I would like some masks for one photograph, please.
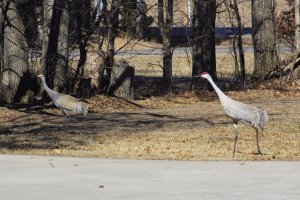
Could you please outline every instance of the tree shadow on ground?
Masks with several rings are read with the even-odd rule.
[[[137,133],[152,133],[158,131],[164,131],[178,133],[178,131],[183,132],[191,129],[198,130],[211,127],[224,126],[232,124],[231,120],[220,110],[220,105],[216,103],[214,107],[210,104],[208,109],[205,103],[202,107],[194,106],[181,108],[157,109],[141,109],[137,111],[127,112],[101,113],[92,113],[85,117],[81,115],[74,115],[70,118],[65,119],[63,115],[58,115],[44,111],[41,107],[21,108],[23,113],[12,117],[11,119],[1,122],[0,133],[0,148],[11,149],[50,149],[63,148],[72,149],[89,144],[91,140],[107,140],[106,134],[112,134],[121,138]],[[275,100],[264,103],[264,107],[268,111],[271,123],[273,121],[292,119],[291,113],[287,112],[285,108],[291,107],[290,112],[298,113],[297,109],[293,109],[292,105],[300,99],[292,99],[289,101]],[[284,108],[277,109],[281,106]]]
[[[194,117],[192,116],[179,116],[171,114],[166,114],[162,111],[158,112],[154,112],[147,110],[134,112],[110,113],[106,113],[100,114],[96,113],[90,114],[87,117],[76,115],[66,119],[62,116],[53,115],[53,114],[48,115],[42,110],[37,109],[35,110],[26,110],[27,115],[20,116],[6,122],[0,130],[0,137],[3,138],[0,142],[1,148],[12,149],[40,149],[73,148],[88,144],[88,139],[100,137],[106,134],[127,135],[138,133],[146,133],[152,131],[167,129],[169,130],[187,129],[209,127],[219,124],[230,123],[223,120],[218,120],[218,118],[224,118],[223,115],[210,118],[203,116]]]

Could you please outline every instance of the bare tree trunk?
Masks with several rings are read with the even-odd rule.
[[[40,65],[39,69],[36,70],[46,75],[46,78],[48,81],[49,86],[51,87],[53,85],[52,81],[49,85],[49,81],[50,81],[48,76],[49,72],[46,72],[49,58],[49,39],[50,35],[51,21],[53,14],[53,12],[54,0],[44,0],[43,5],[43,16],[42,35],[42,52],[41,56]],[[44,89],[43,88],[42,84],[40,82],[39,87],[39,95],[41,95],[42,94]]]
[[[87,45],[91,37],[94,32],[99,26],[103,18],[103,13],[106,12],[107,6],[107,5],[106,1],[103,1],[103,5],[101,13],[101,16],[97,16],[98,12],[98,10],[100,7],[100,2],[97,2],[97,6],[92,4],[96,1],[92,0],[89,0],[85,1],[80,1],[76,8],[81,12],[77,14],[76,18],[77,24],[78,40],[80,56],[77,68],[75,77],[84,75],[84,70],[87,58]]]
[[[99,80],[102,80],[99,76],[101,73],[101,66],[103,59],[99,54],[99,49],[94,50],[92,47],[88,52],[88,43],[94,41],[91,41],[92,36],[95,31],[99,26],[103,19],[106,19],[107,7],[107,0],[102,0],[102,6],[100,6],[101,1],[97,1],[97,5],[93,5],[94,0],[89,1],[78,1],[76,7],[78,14],[76,14],[76,20],[77,24],[78,40],[80,56],[76,71],[75,78],[75,82],[80,83],[80,85],[86,87],[79,87],[75,83],[73,90],[75,94],[80,94],[77,96],[81,98],[81,94],[86,94],[83,96],[90,96],[100,90],[101,85]],[[92,83],[88,84],[87,83],[89,79]],[[90,79],[86,78],[89,77]]]
[[[163,42],[163,50],[162,48],[163,54],[163,78],[166,85],[166,89],[170,92],[171,91],[172,79],[172,57],[171,36],[173,17],[173,0],[169,0],[165,3],[164,0],[158,0],[158,23],[160,30]],[[167,8],[167,15],[165,20],[164,15],[164,2]]]
[[[199,0],[194,0],[194,8],[192,24],[193,26],[193,52],[192,59],[193,61],[192,74],[195,75],[199,74],[205,71],[210,73],[213,79],[217,79],[216,72],[216,66],[215,43],[215,29],[216,7],[216,0],[207,1]],[[193,79],[192,83],[192,87],[202,85],[202,81],[198,79]]]
[[[44,11],[43,34],[42,52],[41,67],[41,71],[46,71],[45,73],[49,83],[49,86],[54,88],[57,92],[66,92],[68,89],[68,80],[67,76],[68,58],[68,29],[69,17],[68,0],[44,0]]]
[[[0,83],[2,79],[2,73],[4,66],[4,35],[5,25],[6,19],[5,21],[5,16],[7,16],[7,14],[8,8],[4,8],[8,5],[6,2],[2,2],[0,5]],[[1,96],[1,91],[0,94]]]
[[[53,79],[54,85],[53,90],[66,92],[69,91],[68,82],[68,58],[69,54],[68,45],[68,39],[69,31],[68,27],[69,23],[69,5],[68,0],[58,0],[56,6],[57,4],[57,8],[55,8],[55,20],[57,20],[59,24],[58,25],[57,48],[56,64],[54,72],[54,81]]]
[[[119,23],[121,28],[130,36],[134,35],[135,33],[135,27],[136,25],[135,20],[136,20],[135,16],[137,16],[137,0],[121,0],[120,5],[121,6],[120,13],[121,18]]]
[[[135,31],[138,39],[142,39],[144,36],[144,30],[143,26],[145,15],[146,5],[144,1],[145,0],[138,0],[136,1],[137,7],[137,15],[135,25],[136,23],[136,29]]]
[[[293,78],[299,78],[300,76],[299,57],[300,59],[300,0],[295,0],[295,38],[296,54],[295,58],[293,62],[293,68],[294,68],[289,74],[288,78],[290,78],[290,76]]]
[[[27,42],[24,36],[25,29],[14,2],[15,1],[3,0],[1,6],[1,26],[2,38],[1,47],[2,45],[3,66],[1,67],[0,100],[2,102],[10,104],[14,102],[19,102],[21,97],[25,95],[28,88],[29,88],[28,79],[29,74],[28,55],[26,50],[27,46]]]
[[[85,1],[78,1],[78,3],[77,8],[79,12],[76,16],[77,27],[78,37],[79,48],[80,56],[79,61],[78,63],[75,77],[79,76],[83,76],[84,71],[84,67],[87,57],[87,42],[89,38],[88,35],[90,34],[91,28],[92,19],[91,18],[91,4],[89,0]]]
[[[245,74],[246,76],[245,67],[245,61],[243,48],[242,35],[242,23],[238,7],[237,1],[235,0],[233,0],[233,8],[235,12],[236,19],[238,24],[238,41],[239,57],[240,61],[241,75],[241,79],[242,87],[245,88],[246,88],[246,79]]]
[[[38,40],[37,44],[39,45],[42,44],[43,38],[43,23],[42,8],[42,4],[37,4],[39,5],[36,5],[35,9],[35,13],[37,17],[36,21],[37,25],[38,36],[37,40]]]
[[[253,33],[252,35],[253,39],[254,53],[254,67],[253,78],[258,79],[264,79],[268,74],[271,71],[278,65],[278,60],[276,48],[276,43],[275,16],[274,12],[275,12],[275,0],[252,0],[252,23]]]
[[[107,59],[106,66],[107,71],[108,79],[110,79],[111,73],[112,68],[114,63],[115,45],[115,39],[118,33],[118,25],[119,7],[119,0],[112,0],[111,5],[111,7],[109,19],[108,41],[108,55]]]
[[[246,80],[245,63],[244,52],[243,48],[242,35],[242,23],[240,13],[238,7],[237,1],[235,0],[233,0],[233,2],[230,0],[228,6],[228,4],[225,0],[225,6],[226,4],[230,17],[231,15],[229,8],[230,8],[233,10],[236,20],[238,29],[237,30],[237,34],[236,33],[236,30],[234,30],[235,34],[235,38],[233,39],[234,51],[234,52],[236,58],[236,51],[235,47],[237,46],[238,47],[239,53],[239,66],[236,62],[237,67],[238,77],[241,83],[243,88],[246,88]],[[232,28],[235,28],[234,22],[233,21],[231,22]],[[237,45],[236,44],[236,35],[237,35],[237,41]]]
[[[296,27],[295,32],[295,43],[296,49],[300,49],[300,0],[295,0],[295,29]]]
[[[84,71],[84,76],[92,77],[91,78],[91,86],[93,89],[89,90],[94,93],[106,91],[103,89],[108,87],[108,83],[107,85],[104,84],[106,79],[104,77],[104,73],[105,67],[103,64],[103,59],[105,59],[104,52],[100,49],[102,49],[102,43],[104,39],[103,35],[100,43],[100,36],[99,39],[99,47],[97,50],[93,51],[88,51],[87,54],[87,61],[85,62]],[[101,22],[106,23],[107,17],[107,2],[106,0],[102,0],[102,6],[100,6],[100,1],[96,7],[92,18],[97,21],[92,24],[91,29],[90,36],[89,34],[88,39],[96,29],[99,27]],[[101,11],[98,10],[101,9]]]
[[[232,47],[234,60],[235,66],[235,78],[238,80],[240,80],[240,69],[237,54],[237,40],[237,35],[235,29],[234,30],[234,37],[232,39]],[[232,28],[236,27],[235,26],[234,20],[232,14],[231,0],[227,1],[224,1],[224,3],[226,7],[228,14],[231,25]]]

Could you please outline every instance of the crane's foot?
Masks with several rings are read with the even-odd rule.
[[[258,155],[262,155],[262,153],[259,148],[257,152]]]
[[[235,150],[232,154],[232,157],[235,157]]]
[[[69,115],[64,115],[64,123],[70,122],[71,119]]]

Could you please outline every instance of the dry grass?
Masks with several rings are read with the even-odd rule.
[[[134,56],[125,58],[131,65],[135,67],[135,74],[141,76],[162,77],[162,56],[157,56],[150,55],[148,56]],[[173,70],[173,77],[191,77],[192,69],[192,60],[190,56],[178,55],[174,55],[172,60]],[[216,58],[218,77],[221,78],[225,78],[232,77],[234,72],[234,59],[231,54],[227,53],[218,53]],[[245,55],[246,74],[251,74],[253,71],[253,54],[247,53]],[[124,57],[118,57],[115,59],[124,59]]]
[[[265,154],[261,156],[256,155],[255,133],[253,129],[244,125],[239,126],[240,136],[237,147],[236,157],[232,158],[233,130],[231,122],[222,112],[220,105],[214,92],[203,93],[201,97],[193,93],[187,93],[176,96],[154,97],[144,100],[140,100],[133,102],[145,108],[140,108],[130,103],[108,97],[98,97],[91,99],[92,113],[86,118],[77,116],[65,121],[60,113],[53,108],[42,109],[36,108],[27,108],[16,110],[0,108],[1,117],[0,142],[0,152],[14,154],[60,155],[69,156],[148,159],[208,160],[300,160],[300,138],[298,137],[300,129],[299,105],[300,101],[300,84],[296,82],[284,87],[280,84],[268,83],[260,87],[267,89],[251,90],[247,92],[229,92],[228,95],[244,102],[262,106],[267,109],[270,119],[268,127],[260,136],[261,151]],[[115,112],[114,104],[119,105],[118,112]],[[276,90],[269,89],[275,86]]]
[[[115,49],[117,50],[121,48],[122,48],[122,50],[130,51],[133,50],[152,50],[157,48],[161,48],[162,46],[163,45],[155,42],[148,42],[140,40],[133,40],[130,38],[126,38],[126,37],[124,38],[116,38],[115,43]]]
[[[145,159],[207,160],[300,160],[300,140],[299,136],[300,128],[300,85],[298,81],[285,85],[274,82],[269,82],[247,92],[236,91],[226,93],[235,99],[263,107],[268,111],[270,119],[268,127],[260,136],[260,146],[264,155],[260,156],[256,154],[255,133],[251,127],[241,125],[239,129],[240,135],[238,143],[236,156],[232,158],[233,136],[233,128],[230,120],[223,113],[215,92],[207,92],[199,94],[187,92],[172,96],[152,97],[146,99],[130,102],[115,98],[104,96],[98,96],[90,99],[90,113],[87,118],[80,116],[75,116],[65,121],[61,112],[47,104],[46,108],[39,106],[24,108],[6,108],[0,107],[0,153],[18,154],[52,155],[71,156]],[[145,56],[143,57],[128,57],[127,60],[136,68],[136,75],[151,76],[162,76],[162,63],[161,56]],[[217,69],[219,77],[230,77],[234,72],[233,58],[228,54],[217,54]],[[174,76],[191,76],[191,58],[186,56],[179,56],[175,55],[173,60]],[[138,42],[132,42],[126,49],[146,49],[158,48],[161,44]],[[253,69],[253,55],[246,54],[247,73],[251,73]],[[119,38],[116,43],[117,49],[128,41]]]
[[[261,156],[256,155],[255,133],[253,129],[247,126],[241,125],[236,157],[232,158],[233,130],[231,122],[223,113],[215,92],[206,92],[201,94],[185,92],[174,96],[167,96],[151,97],[144,100],[137,100],[133,102],[128,102],[120,99],[104,96],[98,96],[89,100],[91,112],[87,118],[79,116],[64,120],[62,113],[55,108],[48,105],[44,108],[40,106],[14,109],[0,108],[0,153],[74,156],[91,157],[153,159],[202,160],[300,160],[300,140],[298,136],[300,131],[300,112],[299,108],[300,98],[300,82],[294,82],[285,85],[278,82],[267,82],[248,92],[236,91],[228,92],[229,96],[241,101],[254,104],[266,108],[270,116],[269,126],[260,136],[261,151],[265,154]],[[143,57],[129,58],[129,61],[135,65],[137,74],[152,76],[161,76],[161,69],[155,65],[148,74],[149,63],[161,63],[160,56]],[[218,66],[219,76],[229,76],[233,73],[232,60],[228,55],[218,55]],[[190,76],[191,69],[186,58],[180,57],[174,57],[174,73],[180,76]],[[246,56],[247,70],[251,73],[253,60],[250,56]]]

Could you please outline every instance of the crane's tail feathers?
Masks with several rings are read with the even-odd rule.
[[[88,101],[84,99],[80,99],[81,102],[84,102],[89,104],[89,102]]]
[[[84,102],[81,102],[82,110],[83,115],[86,116],[88,112],[88,104]]]
[[[68,105],[70,109],[69,110],[77,113],[81,113],[85,116],[87,115],[88,111],[88,104],[84,102],[78,101],[73,102],[75,101],[71,102],[69,102],[71,103],[66,105]]]
[[[262,129],[266,128],[268,120],[268,116],[266,111],[264,109],[260,108],[259,107],[260,115],[260,119],[259,124]]]

